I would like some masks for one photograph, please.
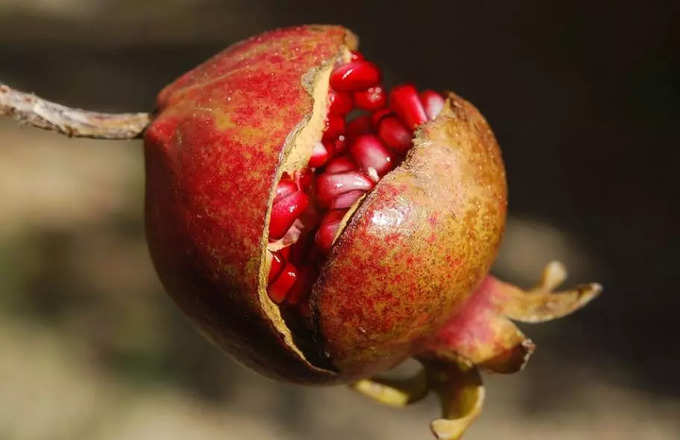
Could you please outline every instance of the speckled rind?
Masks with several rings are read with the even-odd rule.
[[[486,121],[472,104],[451,93],[444,109],[436,120],[424,125],[417,133],[414,146],[403,164],[383,178],[363,202],[336,243],[312,294],[316,325],[324,341],[326,353],[346,379],[367,377],[393,366],[418,350],[419,345],[445,323],[486,275],[497,251],[504,228],[507,203],[505,172],[498,145]]]
[[[242,362],[270,377],[304,383],[328,382],[336,378],[333,372],[312,366],[285,339],[280,324],[263,304],[262,289],[258,292],[265,241],[263,241],[267,209],[277,177],[277,169],[283,158],[283,147],[289,136],[312,112],[313,101],[302,80],[309,80],[309,72],[335,60],[346,46],[353,50],[357,42],[350,32],[339,26],[302,26],[269,32],[235,44],[176,80],[159,94],[157,116],[145,134],[146,181],[146,231],[151,255],[166,290],[207,336]]]

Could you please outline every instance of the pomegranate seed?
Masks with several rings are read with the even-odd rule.
[[[332,114],[328,114],[326,120],[326,126],[323,137],[325,139],[336,139],[338,136],[343,134],[345,130],[345,122],[343,117],[338,115]]]
[[[341,221],[347,210],[330,210],[324,217],[315,235],[315,244],[325,253],[329,252]]]
[[[345,209],[350,207],[366,192],[359,190],[351,191],[340,195],[333,200],[329,205],[329,209]]]
[[[328,152],[330,157],[334,156],[341,153],[345,151],[346,145],[346,138],[343,134],[334,139],[335,140],[329,139],[324,139],[322,142],[324,146]]]
[[[299,190],[297,186],[291,179],[286,178],[282,178],[279,182],[276,188],[275,196],[273,200],[273,204],[277,202],[283,198]]]
[[[401,153],[405,153],[411,146],[412,133],[396,116],[390,116],[382,119],[379,124],[378,129],[378,135],[387,146]]]
[[[272,255],[272,260],[270,269],[268,277],[268,283],[271,284],[277,277],[281,272],[285,264],[285,261],[283,257],[280,252],[274,252],[270,254]]]
[[[324,145],[320,142],[316,142],[313,148],[311,157],[309,161],[309,166],[315,168],[319,167],[325,164],[329,157],[329,153]]]
[[[350,146],[350,153],[361,169],[371,173],[371,169],[375,170],[380,177],[393,168],[394,164],[394,160],[391,154],[378,137],[372,134],[365,134],[358,137]]]
[[[379,86],[371,87],[362,91],[354,92],[352,95],[354,106],[369,111],[377,110],[385,106],[386,102],[386,92],[382,86],[378,85]]]
[[[366,191],[372,188],[374,184],[367,176],[357,171],[349,171],[335,174],[324,173],[317,177],[317,197],[319,202],[324,206],[328,206],[332,200],[341,194],[355,190],[361,190]]]
[[[352,159],[346,156],[340,156],[331,160],[325,168],[325,172],[331,174],[340,173],[353,170],[357,168],[356,164],[352,160]]]
[[[298,174],[297,181],[299,186],[304,192],[309,194],[312,191],[314,182],[314,174],[311,169],[307,168],[304,172]]]
[[[384,108],[374,112],[371,116],[371,120],[373,128],[374,127],[378,127],[380,121],[385,117],[389,115],[393,114],[392,110],[388,108]]]
[[[438,93],[432,90],[423,90],[419,96],[425,111],[429,119],[431,120],[435,119],[442,109],[445,102],[443,97]]]
[[[350,61],[360,61],[365,59],[363,55],[358,51],[354,50],[356,51],[351,51],[351,56]]]
[[[268,290],[269,297],[276,303],[279,304],[285,300],[288,293],[295,283],[298,276],[298,271],[296,267],[289,262],[288,261],[280,274],[273,283],[269,285]]]
[[[413,130],[423,123],[427,121],[427,114],[426,114],[417,92],[414,86],[410,84],[403,84],[392,89],[390,93],[389,102],[390,106],[408,127]]]
[[[322,140],[322,142],[325,149],[328,153],[329,157],[333,156],[335,152],[335,141],[327,139]]]
[[[314,280],[316,277],[312,268],[308,266],[304,266],[299,269],[298,277],[295,283],[289,292],[286,299],[289,304],[294,305],[299,303],[306,295],[305,295],[310,289]]]
[[[370,62],[363,60],[358,60],[347,63],[338,67],[331,73],[330,80],[330,84],[332,88],[338,91],[353,91],[362,90],[377,85],[380,81],[380,72],[377,66]]]
[[[346,148],[346,136],[342,135],[340,135],[335,141],[335,143],[333,153],[336,154],[344,152]]]
[[[373,128],[370,115],[362,115],[352,120],[347,124],[346,133],[349,138],[353,138],[361,134],[371,132]]]
[[[284,236],[286,232],[307,207],[309,200],[306,194],[301,191],[297,191],[283,198],[273,205],[271,213],[271,218],[269,228],[269,238],[275,240]]]
[[[351,95],[347,92],[339,92],[329,88],[329,93],[328,98],[329,102],[328,113],[344,116],[351,111],[353,107],[353,103]]]

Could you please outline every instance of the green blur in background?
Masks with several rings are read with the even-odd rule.
[[[661,2],[638,10],[561,2],[485,2],[474,4],[324,2],[226,1],[3,0],[0,4],[0,81],[65,104],[105,111],[152,111],[154,95],[167,82],[232,42],[273,27],[309,22],[335,22],[347,25],[363,37],[363,52],[383,66],[388,84],[408,80],[437,89],[452,88],[480,107],[496,130],[508,167],[511,218],[495,273],[527,286],[537,279],[545,262],[559,258],[570,270],[569,283],[600,281],[606,286],[604,296],[576,315],[554,323],[523,328],[539,347],[525,371],[513,376],[486,376],[486,408],[465,439],[677,439],[680,432],[680,350],[675,318],[677,308],[677,207],[671,202],[678,156],[677,124],[680,114],[678,11]],[[401,411],[382,407],[343,388],[307,388],[273,382],[243,368],[202,339],[164,293],[149,260],[143,233],[143,162],[141,142],[75,140],[0,120],[0,440],[110,439],[405,439],[428,438],[428,421],[439,414],[434,398]]]

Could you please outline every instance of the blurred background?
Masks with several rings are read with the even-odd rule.
[[[274,27],[311,22],[342,23],[360,34],[364,54],[384,67],[387,84],[410,80],[425,88],[451,88],[477,105],[489,120],[504,151],[510,188],[510,223],[495,273],[526,286],[535,282],[547,260],[560,258],[570,270],[570,283],[600,281],[606,293],[580,313],[554,323],[523,328],[539,347],[525,371],[513,376],[486,376],[487,408],[465,439],[680,439],[680,338],[677,258],[680,252],[677,169],[680,159],[680,8],[672,2],[651,0],[629,9],[619,2],[529,1],[505,2],[401,2],[232,0],[1,0],[0,5],[0,81],[68,105],[107,111],[149,111],[157,91],[165,84],[230,43]],[[0,120],[0,439],[243,439],[428,439],[427,422],[439,412],[434,398],[403,411],[383,408],[340,387],[315,389],[275,383],[244,369],[203,340],[164,294],[148,258],[143,235],[143,166],[140,142],[74,140]]]

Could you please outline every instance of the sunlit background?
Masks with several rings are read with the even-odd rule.
[[[510,190],[510,219],[496,274],[526,286],[535,281],[547,260],[559,258],[571,269],[570,282],[602,281],[605,295],[576,315],[551,324],[523,328],[539,347],[525,372],[512,376],[486,376],[487,408],[465,439],[680,439],[679,244],[678,181],[680,113],[680,14],[665,2],[648,1],[634,9],[568,1],[476,2],[363,2],[357,1],[311,2],[180,0],[1,0],[0,5],[0,81],[72,106],[111,111],[151,111],[155,93],[166,83],[226,45],[269,28],[306,22],[343,23],[361,35],[363,52],[384,67],[388,84],[408,80],[436,89],[451,88],[478,105],[493,126],[506,158]],[[110,439],[427,439],[427,422],[439,413],[433,398],[404,411],[381,407],[343,388],[306,388],[272,382],[243,368],[201,338],[163,292],[149,260],[143,236],[143,166],[140,142],[74,140],[0,120],[0,440]]]

